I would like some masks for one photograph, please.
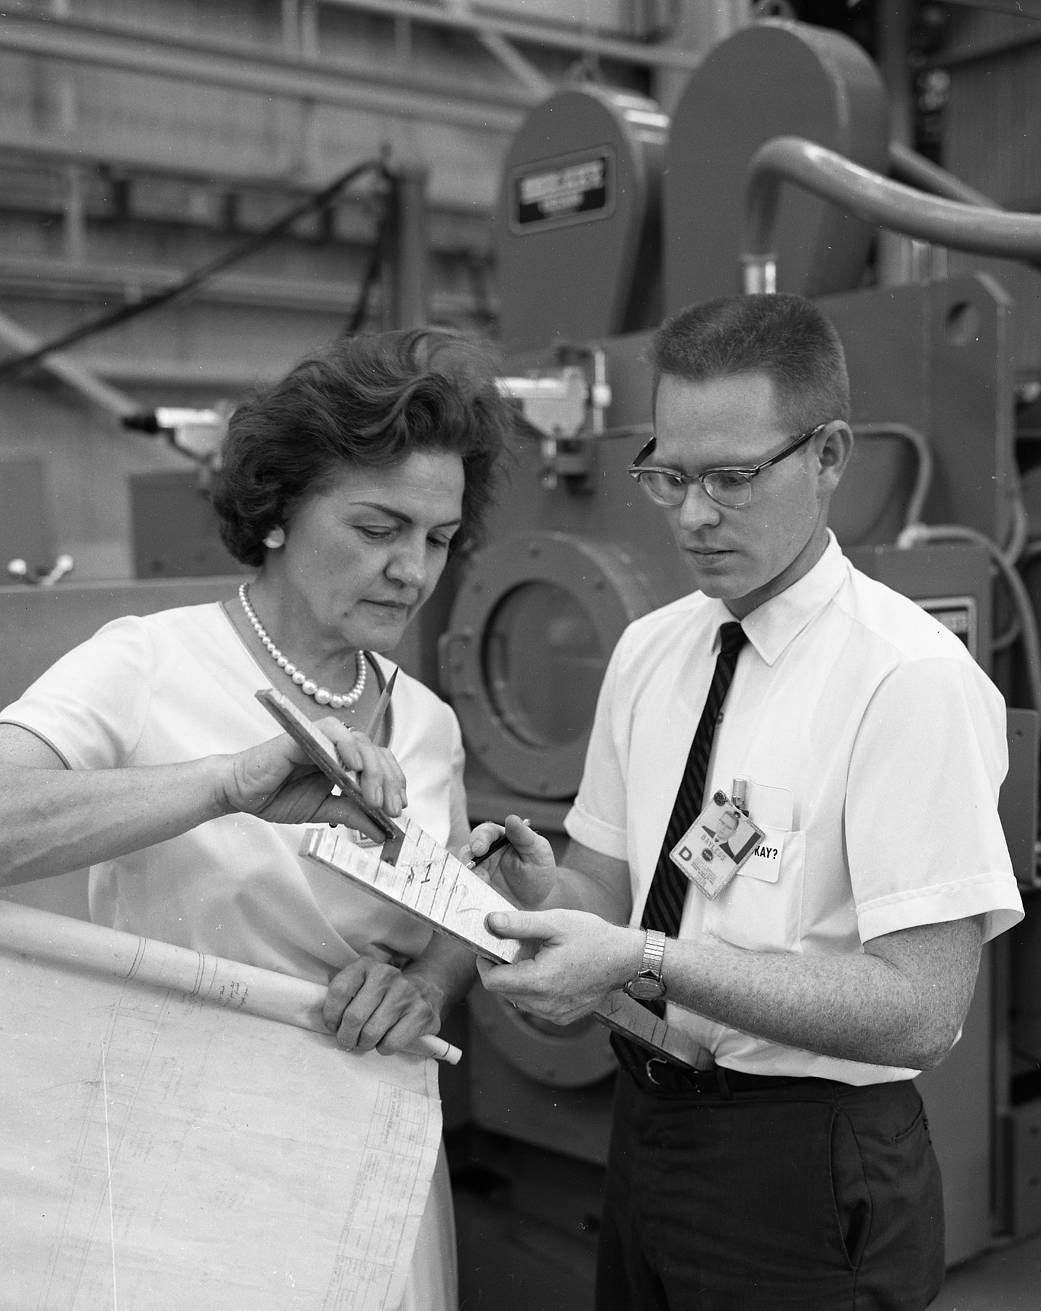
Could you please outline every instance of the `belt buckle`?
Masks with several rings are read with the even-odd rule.
[[[651,1066],[659,1065],[668,1068],[668,1062],[662,1057],[655,1056],[645,1060],[645,1073],[649,1081],[656,1087],[663,1088],[664,1084],[660,1083]]]
[[[691,1068],[679,1071],[667,1058],[656,1056],[647,1059],[644,1064],[644,1072],[649,1082],[655,1087],[667,1091],[677,1091],[675,1083],[664,1082],[658,1078],[653,1067],[661,1066],[666,1073],[683,1075],[685,1082],[680,1086],[688,1087],[692,1093],[717,1092],[728,1098],[733,1095],[726,1081],[725,1069],[715,1064],[706,1069]]]

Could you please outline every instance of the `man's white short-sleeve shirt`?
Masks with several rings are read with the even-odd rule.
[[[768,952],[855,954],[872,938],[904,928],[982,915],[987,939],[1014,925],[1024,914],[997,812],[998,790],[1008,766],[1004,700],[955,635],[913,602],[853,569],[832,536],[819,562],[802,578],[742,621],[749,640],[742,651],[715,738],[705,795],[745,779],[749,817],[764,829],[763,854],[748,861],[723,893],[711,901],[692,886],[686,899],[680,934]],[[633,924],[639,924],[658,854],[715,663],[719,626],[733,618],[721,602],[695,592],[634,622],[622,636],[605,675],[579,793],[564,825],[571,837],[597,852],[629,862]],[[670,1026],[711,1050],[722,1064],[761,1073],[810,1074],[857,1084],[907,1077],[914,1072],[817,1056],[741,1034],[673,1005],[667,1013]]]

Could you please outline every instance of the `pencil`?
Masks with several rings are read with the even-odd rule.
[[[382,722],[390,702],[391,695],[398,672],[398,667],[395,667],[380,696],[369,722],[364,731],[370,738],[374,737]]]

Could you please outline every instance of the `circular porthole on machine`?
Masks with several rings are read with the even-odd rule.
[[[625,553],[610,544],[562,532],[541,532],[513,537],[477,553],[459,587],[440,647],[441,684],[460,720],[467,751],[508,788],[529,798],[567,798],[577,790],[599,688],[612,650],[625,626],[654,604],[648,584]]]
[[[509,1063],[537,1083],[556,1088],[579,1088],[599,1081],[615,1071],[616,1063],[608,1042],[608,1030],[601,1022],[589,1017],[567,1025],[555,1025],[512,1007],[497,996],[477,987],[470,994],[468,1004],[473,1021],[484,1037]]]
[[[627,624],[661,601],[657,591],[638,569],[633,558],[613,544],[561,531],[537,531],[512,536],[476,553],[459,585],[439,652],[441,688],[458,714],[468,758],[497,780],[510,805],[524,815],[526,799],[565,802],[577,791],[599,690],[611,652]],[[591,1017],[566,1026],[551,1025],[512,1008],[500,998],[476,988],[469,997],[469,1010],[480,1039],[506,1063],[491,1086],[474,1089],[475,1104],[495,1121],[499,1085],[517,1072],[547,1089],[583,1089],[610,1076],[616,1068],[605,1026]]]

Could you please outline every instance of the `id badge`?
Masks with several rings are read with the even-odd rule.
[[[734,876],[762,842],[765,831],[754,823],[734,799],[721,790],[716,790],[708,803],[670,853],[670,859],[707,898],[714,899],[727,887]]]

